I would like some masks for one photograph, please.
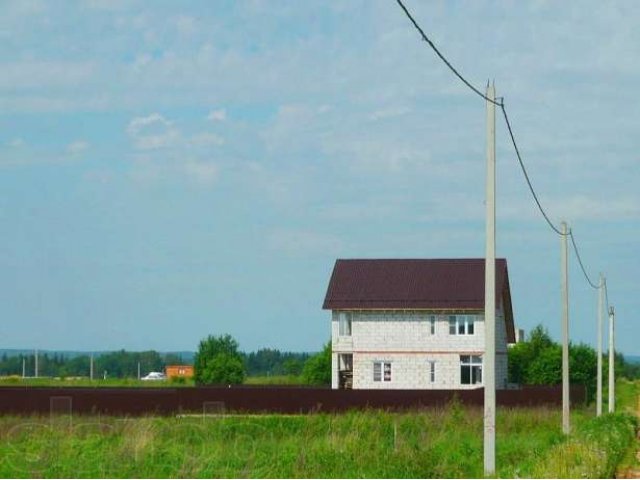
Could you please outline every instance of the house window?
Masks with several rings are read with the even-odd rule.
[[[435,383],[435,360],[434,362],[433,360],[428,362],[429,374],[429,383]]]
[[[457,332],[457,317],[454,315],[450,316],[449,317],[449,334],[454,336]]]
[[[339,336],[351,336],[352,328],[352,319],[351,313],[341,312],[339,315]]]
[[[469,385],[482,384],[482,357],[475,355],[460,355],[461,375],[461,384]]]
[[[436,317],[433,315],[429,317],[429,325],[430,333],[431,335],[435,335],[435,333]]]
[[[452,335],[473,335],[475,330],[474,326],[475,320],[475,315],[449,315],[449,333]]]
[[[373,382],[391,382],[391,362],[383,362],[377,361],[373,363]]]

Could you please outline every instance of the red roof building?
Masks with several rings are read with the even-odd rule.
[[[484,259],[338,259],[335,264],[323,305],[324,309],[332,310],[332,336],[334,355],[334,388],[342,386],[357,388],[464,388],[468,385],[481,385],[481,360],[484,349]],[[516,342],[507,263],[505,259],[496,259],[496,287],[497,377],[506,387],[506,344]],[[395,360],[373,360],[377,356]],[[384,381],[386,370],[389,380]]]

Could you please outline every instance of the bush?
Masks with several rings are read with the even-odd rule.
[[[194,363],[194,380],[197,385],[226,384],[242,384],[246,374],[243,360],[241,355],[238,350],[238,345],[237,341],[227,334],[219,337],[209,336],[200,342],[198,351],[195,356]]]
[[[541,326],[537,326],[531,333],[527,342],[517,344],[509,349],[508,358],[509,381],[515,383],[541,385],[554,385],[562,382],[562,349],[561,345],[552,341],[547,331]],[[597,354],[593,348],[584,344],[569,344],[570,382],[585,385],[588,402],[594,398],[596,384]]]
[[[637,426],[637,419],[631,415],[623,414],[608,414],[593,419],[579,426],[574,436],[570,437],[568,441],[551,450],[549,454],[539,462],[529,476],[533,478],[613,478],[616,468],[623,458],[627,450],[634,440]]]
[[[332,373],[331,357],[332,351],[331,342],[328,342],[321,352],[309,358],[305,363],[302,373],[302,377],[305,383],[310,384],[325,384],[330,385]]]

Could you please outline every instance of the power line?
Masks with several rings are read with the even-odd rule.
[[[410,13],[401,0],[395,0],[420,34],[423,40],[427,42],[432,49],[447,66],[466,86],[483,99],[501,108],[517,158],[531,193],[542,215],[552,230],[559,235],[565,235],[551,221],[542,206],[533,187],[523,162],[506,110],[503,97],[499,97],[499,102],[489,98],[462,76],[459,72],[438,49],[435,45],[429,38]]]
[[[396,0],[399,6],[402,8],[406,15],[421,35],[422,39],[427,42],[437,55],[460,80],[475,93],[487,101],[501,107],[502,103],[489,98],[478,89],[475,87],[461,75],[458,71],[446,58],[438,49],[432,41],[428,37],[404,5],[401,0]]]
[[[602,285],[598,285],[594,284],[587,273],[578,250],[572,230],[571,228],[568,235],[570,236],[575,254],[576,254],[577,259],[585,278],[591,287],[596,290],[602,287]]]
[[[429,38],[410,13],[401,0],[395,0],[420,34],[423,39],[454,74],[469,88],[476,94],[485,100],[501,108],[503,115],[515,153],[529,189],[540,212],[551,229],[557,234],[561,236],[570,235],[573,248],[584,276],[589,285],[595,289],[604,288],[606,297],[607,311],[609,310],[608,291],[605,278],[604,283],[597,285],[592,281],[587,273],[581,258],[572,230],[570,228],[569,233],[564,233],[554,225],[545,211],[534,189],[523,161],[513,131],[506,109],[504,102],[504,97],[499,97],[499,101],[489,98],[462,76],[459,72],[438,49],[435,45]]]
[[[552,230],[561,236],[566,235],[566,234],[559,230],[551,221],[542,206],[533,187],[522,159],[512,129],[504,104],[504,99],[500,105],[514,149],[522,171],[531,193],[537,205],[539,210]]]

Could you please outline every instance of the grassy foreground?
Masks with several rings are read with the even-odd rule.
[[[631,381],[623,378],[616,382],[616,390],[618,411],[624,412],[632,415],[634,414],[640,419],[640,380]],[[627,451],[624,457],[617,468],[616,478],[636,478],[640,477],[640,438],[636,435],[636,439],[632,446]]]
[[[446,477],[482,477],[482,412],[455,404],[443,409],[402,413],[374,411],[298,416],[245,416],[125,419],[89,417],[26,418],[0,417],[0,477],[345,477],[445,478]],[[530,409],[501,410],[498,415],[497,454],[498,475],[504,477],[603,476],[618,459],[618,450],[624,450],[633,437],[633,427],[625,416],[604,416],[596,424],[586,411],[575,411],[572,422],[583,432],[576,436],[578,446],[592,435],[610,437],[595,465],[582,449],[561,434],[559,411],[539,408]],[[581,470],[567,469],[565,465],[584,465]]]

